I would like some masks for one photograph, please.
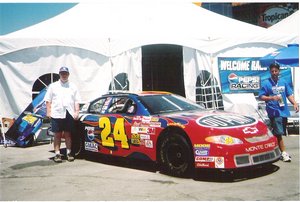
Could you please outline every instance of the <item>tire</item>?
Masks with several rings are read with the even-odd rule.
[[[173,132],[164,136],[161,142],[159,149],[159,163],[161,167],[161,171],[177,177],[188,177],[194,167],[193,155],[191,147],[188,143],[185,137],[177,132]]]
[[[73,135],[72,140],[71,150],[74,156],[81,157],[83,154],[84,153],[83,144],[82,138],[79,136],[74,137]]]
[[[17,140],[17,145],[24,148],[27,147],[32,147],[34,144],[34,136],[33,134],[29,134],[28,136],[23,139],[25,140],[20,141],[19,137]]]
[[[83,138],[84,138],[82,134],[84,134],[83,133],[80,127],[78,122],[76,122],[75,125],[74,129],[71,135],[72,139],[71,150],[73,155],[79,157],[83,157],[84,155],[84,142]]]
[[[28,142],[26,146],[27,147],[32,147],[34,144],[34,134],[31,134],[25,138],[25,141],[29,141]]]

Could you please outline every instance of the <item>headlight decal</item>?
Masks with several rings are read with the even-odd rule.
[[[267,135],[269,134],[263,134],[265,135],[258,136],[254,136],[249,138],[245,138],[247,142],[251,143],[262,142],[267,140],[271,138]]]
[[[227,135],[221,135],[217,136],[210,136],[204,139],[208,142],[211,143],[226,145],[232,145],[243,144],[243,141],[237,138]]]

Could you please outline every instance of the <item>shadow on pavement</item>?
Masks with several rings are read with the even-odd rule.
[[[156,172],[157,170],[157,166],[155,162],[137,159],[132,159],[121,157],[111,156],[99,154],[89,154],[89,155],[84,157],[85,160],[91,161],[108,165],[122,167],[133,169],[141,170],[149,172]]]
[[[281,169],[277,166],[272,164],[266,164],[268,165],[259,166],[251,168],[241,168],[237,170],[231,171],[222,171],[214,169],[198,169],[194,172],[189,174],[188,177],[183,178],[191,178],[197,181],[222,182],[237,182],[265,176],[273,173]],[[109,156],[105,155],[97,154],[92,154],[83,158],[86,160],[113,166],[123,167],[133,169],[141,170],[154,173],[160,171],[159,166],[154,162],[142,160],[133,159],[129,159],[122,157]],[[160,174],[167,175],[167,174],[159,172]]]
[[[223,171],[211,169],[198,169],[195,174],[194,180],[204,181],[217,182],[237,182],[256,178],[265,176],[273,173],[278,171],[280,168],[277,166],[272,164],[268,164],[268,165],[250,168],[241,168],[237,170],[233,170]]]

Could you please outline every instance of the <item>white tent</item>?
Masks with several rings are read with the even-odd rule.
[[[270,30],[275,31],[281,33],[291,33],[295,35],[299,36],[299,11],[296,11],[291,15],[277,23],[269,28]],[[297,102],[298,104],[300,100],[300,86],[299,82],[300,78],[300,71],[299,67],[294,67],[292,73],[293,73],[294,95]]]
[[[238,44],[257,43],[267,43],[284,44],[287,40],[291,40],[291,36],[272,33],[263,28],[226,17],[204,9],[191,3],[160,3],[162,4],[141,1],[130,4],[126,1],[100,1],[100,3],[81,3],[60,15],[38,24],[4,36],[6,43],[1,44],[0,49],[0,54],[6,53],[26,48],[54,45],[76,47],[89,50],[107,56],[114,56],[133,48],[143,45],[159,43],[176,44],[196,49],[206,53],[216,53],[230,47]]]
[[[277,23],[267,29],[271,29],[270,30],[282,33],[287,33],[291,34],[291,33],[299,35],[299,11],[297,11],[295,12],[286,18]]]
[[[152,44],[175,44],[183,47],[184,80],[186,97],[195,101],[195,88],[197,75],[201,69],[206,69],[218,76],[217,57],[230,57],[234,56],[247,57],[259,57],[288,43],[294,43],[298,41],[298,36],[273,32],[269,30],[228,18],[209,11],[190,3],[176,3],[141,2],[129,3],[125,1],[102,1],[98,3],[81,3],[69,10],[55,17],[25,29],[0,37],[0,92],[1,96],[0,103],[0,114],[18,115],[31,101],[32,86],[39,77],[49,72],[56,73],[61,65],[71,66],[71,77],[81,90],[83,101],[87,101],[106,92],[113,76],[123,72],[127,73],[130,85],[129,90],[142,90],[141,57],[141,46]]]

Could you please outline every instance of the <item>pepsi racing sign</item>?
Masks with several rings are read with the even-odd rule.
[[[261,58],[237,57],[218,57],[218,65],[222,90],[222,93],[258,93],[261,86],[262,82],[270,77],[269,71],[267,67],[262,67],[259,60]],[[281,69],[280,77],[284,79],[291,84],[292,82],[291,72],[289,68]]]
[[[256,90],[260,89],[260,77],[258,76],[238,76],[238,75],[234,73],[230,73],[228,77],[229,86],[230,90],[254,90],[252,89]]]

